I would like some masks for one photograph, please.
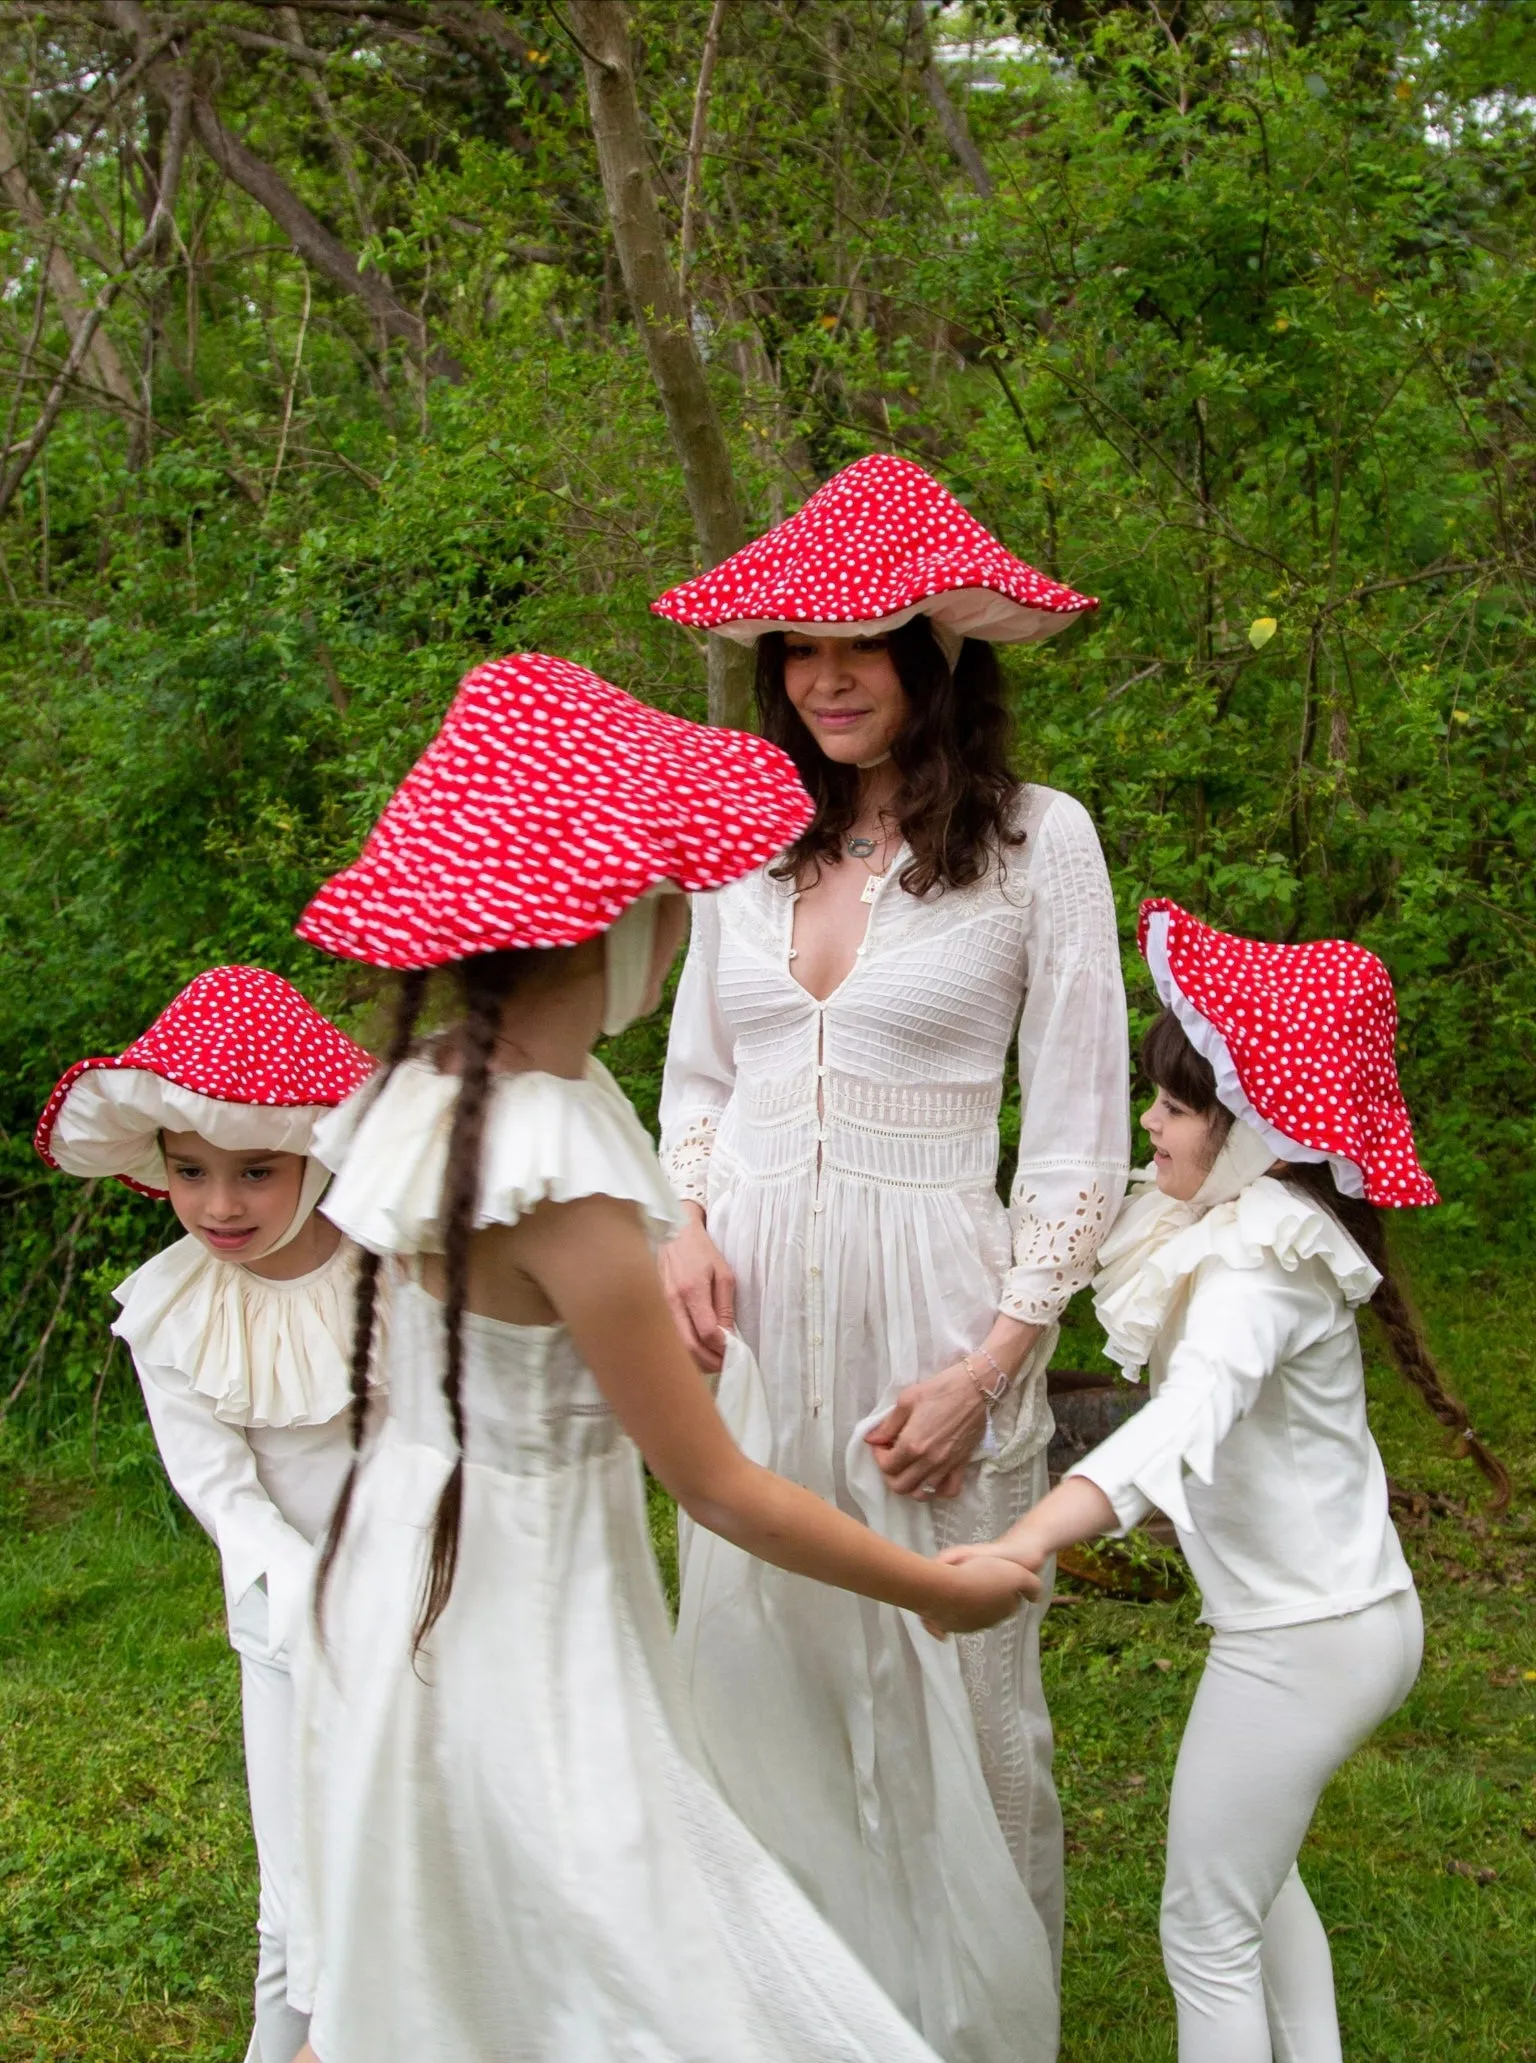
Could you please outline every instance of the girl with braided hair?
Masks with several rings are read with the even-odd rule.
[[[159,1451],[174,1489],[217,1545],[222,1565],[231,1644],[241,1659],[244,1748],[260,1879],[255,2021],[246,2063],[290,2063],[305,2042],[307,2021],[288,2004],[289,1881],[294,1865],[291,1652],[309,1594],[314,1544],[326,1523],[370,1416],[370,1361],[360,1363],[355,1395],[348,1390],[352,1295],[360,1254],[316,1209],[330,1172],[310,1151],[316,1120],[367,1080],[374,1062],[278,975],[239,965],[201,973],[120,1056],[81,1060],[61,1078],[40,1120],[34,1143],[47,1164],[83,1178],[109,1177],[168,1202],[185,1236],[152,1257],[113,1292],[121,1309],[112,1329],[131,1350]]]
[[[1346,1758],[1408,1695],[1421,1665],[1422,1623],[1412,1577],[1389,1516],[1387,1477],[1368,1427],[1356,1310],[1371,1305],[1398,1366],[1492,1484],[1496,1509],[1508,1501],[1509,1480],[1442,1385],[1391,1267],[1377,1208],[1432,1205],[1437,1193],[1418,1161],[1393,1058],[1396,1012],[1388,973],[1376,957],[1351,943],[1267,944],[1215,932],[1166,900],[1143,904],[1139,940],[1165,1006],[1142,1047],[1142,1065],[1157,1094],[1142,1118],[1154,1159],[1101,1249],[1094,1296],[1111,1355],[1131,1375],[1150,1363],[1153,1399],[991,1547],[954,1549],[953,1559],[998,1551],[1035,1570],[1062,1547],[1134,1526],[1155,1506],[1174,1520],[1214,1635],[1181,1747],[1170,1800],[1161,1943],[1177,2006],[1180,2063],[1337,2063],[1341,2056],[1328,1938],[1297,1869],[1297,1855],[1324,1785]]]
[[[366,1251],[354,1365],[361,1394],[376,1286],[393,1277],[389,1418],[348,1479],[322,1556],[300,1702],[305,1952],[293,1993],[313,2013],[310,2056],[342,2063],[935,2063],[931,2051],[721,1799],[707,1771],[673,1670],[666,1610],[649,1542],[639,1450],[696,1523],[791,1569],[915,1611],[937,1631],[991,1626],[1036,1590],[1034,1576],[998,1560],[957,1571],[903,1550],[743,1457],[671,1323],[654,1256],[679,1214],[648,1137],[590,1047],[654,1006],[684,928],[684,893],[720,886],[782,849],[811,813],[790,764],[772,744],[659,714],[565,661],[524,655],[476,669],[352,866],[325,884],[298,927],[316,945],[403,973],[397,1030],[379,1080],[326,1125],[319,1150],[338,1170],[331,1214]],[[1038,2063],[1054,2052],[1054,1999],[1020,1990],[1019,2058]],[[457,993],[448,1027],[417,1038],[429,968],[443,969]]]

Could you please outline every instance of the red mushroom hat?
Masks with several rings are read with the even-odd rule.
[[[746,644],[768,631],[799,629],[814,635],[869,635],[895,630],[920,613],[955,635],[1003,641],[1038,641],[1059,631],[1098,602],[1055,582],[1006,550],[940,483],[913,461],[878,453],[851,464],[820,488],[798,512],[714,568],[662,594],[652,611],[687,626],[708,628]]]
[[[466,676],[435,738],[391,798],[355,862],[325,883],[300,918],[298,934],[327,951],[387,968],[424,968],[502,948],[570,946],[607,930],[628,907],[662,883],[691,893],[723,886],[782,850],[810,820],[813,808],[786,753],[754,735],[703,726],[650,708],[576,664],[534,653],[481,665]]]
[[[166,1195],[166,1172],[159,1136],[162,1129],[194,1131],[211,1144],[232,1151],[286,1151],[307,1155],[314,1124],[323,1113],[347,1098],[373,1072],[373,1057],[329,1022],[286,980],[261,968],[232,966],[209,969],[188,985],[120,1056],[81,1059],[60,1078],[39,1120],[33,1143],[48,1165],[79,1176],[115,1177],[142,1194]]]
[[[1167,899],[1152,899],[1140,906],[1139,943],[1163,1003],[1174,1011],[1186,1035],[1215,1071],[1218,1096],[1224,1107],[1259,1131],[1278,1159],[1330,1162],[1340,1191],[1382,1206],[1416,1206],[1437,1203],[1437,1191],[1417,1159],[1409,1114],[1398,1083],[1394,1049],[1397,1015],[1391,979],[1379,958],[1356,944],[1336,939],[1289,945],[1248,939],[1215,930]]]

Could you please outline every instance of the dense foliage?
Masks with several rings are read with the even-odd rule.
[[[1501,1236],[1531,1208],[1536,999],[1532,736],[1536,49],[1528,0],[951,6],[926,17],[900,0],[637,0],[631,13],[652,170],[750,525],[762,528],[854,455],[891,447],[928,462],[1011,546],[1104,601],[1093,623],[1009,658],[1024,769],[1080,794],[1102,826],[1127,932],[1142,893],[1169,892],[1220,921],[1287,938],[1346,932],[1382,951],[1401,987],[1406,1081],[1461,1236]],[[678,462],[619,281],[575,49],[558,10],[445,0],[208,0],[173,6],[10,0],[0,101],[0,347],[8,363],[0,527],[0,1169],[9,1230],[0,1259],[4,1384],[41,1426],[79,1409],[104,1371],[106,1290],[161,1230],[155,1207],[46,1176],[27,1144],[37,1107],[68,1060],[122,1044],[198,968],[241,957],[283,970],[367,1034],[369,986],[292,939],[291,921],[319,876],[349,853],[472,660],[518,647],[560,651],[653,698],[700,711],[700,645],[647,615],[648,598],[697,564]],[[324,227],[319,261],[250,171],[233,177],[221,134]],[[620,1056],[643,1092],[657,1062],[654,1032]],[[720,43],[705,102],[699,64],[712,22]],[[111,299],[83,353],[79,308]],[[56,420],[20,466],[64,373]]]

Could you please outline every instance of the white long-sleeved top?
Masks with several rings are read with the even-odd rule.
[[[1355,1307],[1368,1300],[1380,1279],[1371,1263],[1328,1212],[1279,1180],[1263,1175],[1232,1199],[1197,1214],[1145,1188],[1132,1198],[1103,1248],[1095,1300],[1112,1355],[1129,1373],[1148,1363],[1153,1395],[1148,1404],[1073,1468],[1109,1497],[1122,1532],[1159,1507],[1172,1520],[1203,1597],[1203,1620],[1220,1631],[1274,1627],[1345,1615],[1412,1586],[1412,1577],[1390,1518],[1386,1474],[1369,1428]]]
[[[308,1592],[315,1542],[327,1524],[351,1458],[348,1367],[357,1250],[345,1241],[321,1268],[289,1281],[270,1281],[212,1255],[190,1234],[150,1260],[115,1290],[122,1309],[112,1329],[130,1348],[158,1447],[173,1487],[219,1549],[232,1640],[246,1644],[236,1611],[256,1583],[263,1581],[268,1595],[266,1659],[283,1659]]]

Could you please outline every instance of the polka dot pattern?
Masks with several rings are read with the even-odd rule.
[[[668,591],[652,604],[654,612],[685,625],[723,630],[732,625],[761,629],[817,624],[879,625],[884,618],[926,613],[966,634],[1007,641],[1049,636],[1098,602],[1059,584],[1005,550],[938,481],[909,459],[875,453],[845,468],[816,492],[797,513],[714,568]]]
[[[273,1108],[331,1107],[344,1101],[373,1072],[374,1058],[327,1020],[286,980],[259,967],[217,967],[198,976],[165,1008],[150,1027],[118,1056],[86,1058],[74,1064],[58,1081],[36,1127],[34,1146],[49,1167],[60,1166],[49,1148],[54,1128],[74,1085],[94,1070],[139,1070],[218,1102]],[[118,1177],[146,1194],[163,1194],[125,1177]]]
[[[665,880],[690,893],[723,886],[782,850],[810,820],[813,809],[786,754],[757,736],[702,726],[648,707],[578,665],[536,653],[481,665],[464,679],[437,735],[388,804],[356,862],[323,885],[296,927],[302,937],[327,951],[388,968],[425,968],[496,949],[573,945],[604,930],[649,887]]]
[[[1261,1119],[1296,1145],[1353,1163],[1370,1203],[1386,1206],[1426,1206],[1439,1201],[1434,1185],[1418,1160],[1395,1064],[1396,1006],[1389,973],[1374,953],[1348,941],[1326,940],[1300,944],[1271,943],[1225,934],[1200,921],[1166,898],[1142,903],[1138,937],[1144,955],[1153,918],[1166,914],[1167,969],[1183,998],[1224,1040],[1242,1090]]]

